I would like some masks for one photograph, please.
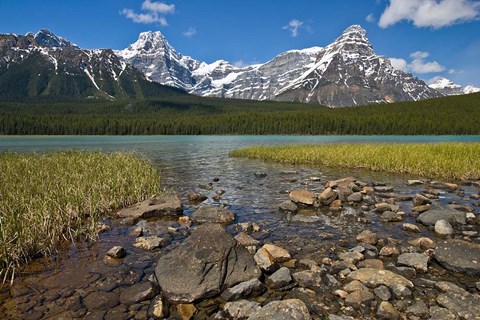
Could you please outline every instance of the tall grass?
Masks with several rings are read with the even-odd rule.
[[[294,164],[309,164],[335,167],[360,168],[396,173],[408,173],[420,176],[450,179],[480,178],[480,143],[436,143],[434,144],[346,144],[324,145],[298,145],[276,146],[253,146],[232,151],[230,156],[254,158]]]
[[[97,152],[88,152],[70,151],[45,154],[24,154],[0,153],[0,274],[4,282],[9,276],[13,279],[15,268],[36,256],[49,254],[62,242],[95,236],[100,217],[122,207],[132,204],[158,192],[160,187],[160,179],[157,170],[147,161],[129,153],[118,153],[108,154]]]

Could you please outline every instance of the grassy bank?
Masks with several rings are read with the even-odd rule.
[[[379,171],[398,173],[408,173],[419,176],[449,179],[480,178],[480,143],[437,143],[435,144],[352,144],[275,146],[271,147],[261,146],[247,147],[231,152],[231,156],[253,158],[295,164],[309,164],[323,166],[354,168],[364,168]]]
[[[45,154],[20,154],[4,153],[0,156],[0,275],[5,279],[14,275],[15,268],[33,257],[50,254],[61,242],[74,240],[83,237],[94,236],[100,217],[118,208],[132,204],[158,192],[160,181],[158,172],[150,163],[131,154],[106,154],[98,152],[75,152],[71,151]]]

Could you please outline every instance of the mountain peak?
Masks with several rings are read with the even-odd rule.
[[[352,25],[343,31],[340,37],[339,37],[332,43],[327,47],[331,52],[335,51],[340,52],[340,51],[360,54],[364,56],[370,56],[375,54],[366,34],[366,30],[359,25]]]
[[[59,48],[72,47],[76,47],[76,45],[69,41],[63,38],[56,35],[48,29],[42,28],[40,31],[33,35],[34,38],[38,45],[44,47]]]
[[[345,29],[342,34],[357,33],[362,34],[360,35],[366,36],[366,31],[361,25],[355,24],[357,25],[352,25]]]
[[[174,50],[169,44],[167,40],[160,31],[148,31],[140,33],[140,34],[136,42],[130,45],[127,49],[119,51],[122,56],[127,59],[138,54],[155,54]]]

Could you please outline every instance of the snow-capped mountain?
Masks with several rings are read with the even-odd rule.
[[[346,29],[339,38],[325,48],[317,47],[301,50],[293,50],[282,53],[266,63],[240,68],[234,66],[222,60],[209,64],[195,60],[176,52],[160,32],[150,32],[142,33],[137,41],[128,48],[117,53],[152,80],[184,89],[193,94],[204,96],[265,100],[296,101],[321,104],[336,107],[395,101],[411,101],[441,96],[441,94],[410,74],[394,69],[387,58],[376,55],[366,36],[366,32],[361,26],[355,25]]]
[[[468,94],[473,93],[480,92],[480,88],[475,87],[471,85],[469,85],[463,88],[463,87],[459,85],[444,77],[438,77],[428,86],[446,95],[455,95]]]
[[[178,92],[179,90],[148,81],[143,74],[115,54],[112,49],[96,50],[83,50],[67,40],[57,36],[48,30],[42,29],[37,34],[29,33],[25,35],[5,34],[0,34],[0,99],[22,99],[39,96],[72,97],[85,97],[111,99],[156,95],[159,91],[172,92]]]

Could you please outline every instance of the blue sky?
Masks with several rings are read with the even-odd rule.
[[[466,0],[338,0],[334,1],[312,0],[276,0],[209,1],[187,0],[182,1],[130,0],[0,0],[0,33],[14,33],[21,34],[46,28],[84,48],[104,48],[123,49],[136,40],[140,32],[150,30],[160,30],[177,51],[208,63],[222,58],[238,65],[265,62],[285,50],[298,49],[314,46],[325,46],[339,36],[344,29],[353,24],[360,24],[367,30],[367,34],[376,52],[394,59],[395,65],[408,71],[425,80],[440,76],[445,76],[462,85],[473,84],[480,86],[480,1]]]

